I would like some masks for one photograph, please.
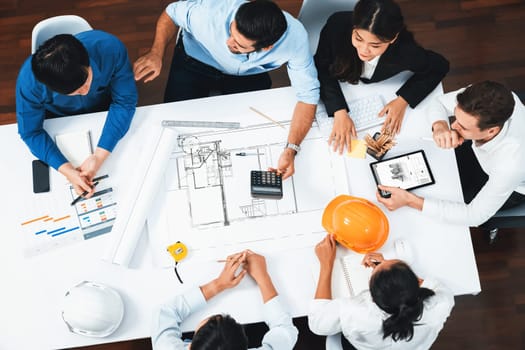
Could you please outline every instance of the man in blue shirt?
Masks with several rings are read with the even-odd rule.
[[[224,349],[247,350],[248,342],[242,326],[228,315],[222,314],[214,315],[200,322],[195,331],[191,344],[182,338],[181,323],[194,312],[206,305],[208,300],[225,290],[237,286],[247,273],[253,278],[259,288],[263,302],[262,309],[265,322],[269,329],[262,339],[262,343],[258,350],[292,350],[297,340],[298,332],[292,321],[290,314],[286,311],[267,271],[265,257],[248,250],[239,253],[231,255],[226,262],[224,268],[218,277],[199,287],[192,288],[161,305],[154,311],[152,330],[152,345],[154,350],[181,350],[185,349],[200,350]]]
[[[35,156],[57,170],[65,176],[79,194],[88,190],[87,198],[93,194],[92,180],[101,166],[128,129],[134,114],[137,102],[137,92],[132,70],[125,46],[115,36],[101,31],[91,30],[75,35],[61,34],[49,39],[41,45],[35,53],[24,62],[18,76],[16,90],[16,110],[19,134]],[[76,169],[66,159],[43,127],[44,119],[106,110],[109,109],[102,133],[95,152],[90,156]]]
[[[160,73],[165,50],[170,40],[175,37],[179,27],[182,29],[175,49],[165,94],[165,102],[177,101],[208,96],[211,90],[218,90],[226,94],[264,89],[271,87],[271,80],[267,72],[286,64],[290,81],[296,92],[298,100],[294,113],[285,149],[280,158],[277,170],[283,173],[283,179],[294,173],[294,158],[299,149],[299,145],[311,126],[319,96],[319,84],[315,67],[308,43],[307,33],[300,22],[287,13],[280,10],[275,3],[265,0],[246,1],[242,0],[189,0],[175,2],[169,5],[161,15],[157,23],[155,38],[150,52],[138,59],[134,65],[135,79],[147,82],[156,78]]]

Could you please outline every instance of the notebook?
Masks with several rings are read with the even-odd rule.
[[[331,285],[332,289],[332,298],[351,297],[358,295],[363,291],[369,289],[369,281],[373,270],[372,268],[368,268],[361,264],[364,255],[358,254],[352,254],[341,257],[337,257],[332,272],[332,281]],[[317,262],[316,266],[317,270],[312,272],[316,283],[317,283],[319,275],[319,265]]]
[[[92,154],[92,146],[90,132],[89,130],[74,132],[72,132],[55,135],[55,141],[57,146],[61,152],[65,157],[73,166],[75,168],[79,167],[85,160],[88,156]]]

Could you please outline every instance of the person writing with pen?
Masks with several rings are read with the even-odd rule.
[[[269,330],[263,338],[261,346],[256,349],[277,349],[282,350],[293,349],[297,339],[298,332],[292,321],[291,316],[287,313],[267,271],[265,257],[248,250],[228,256],[219,276],[206,284],[190,289],[159,306],[154,313],[153,320],[152,346],[154,350],[175,349],[210,350],[220,349],[243,350],[248,349],[248,341],[242,326],[227,314],[219,314],[213,315],[201,321],[197,327],[191,341],[182,339],[181,323],[193,312],[205,306],[210,299],[227,289],[236,287],[247,274],[254,279],[260,289],[263,305],[263,311]]]
[[[111,34],[96,30],[89,30],[75,35],[65,34],[56,35],[46,41],[24,62],[18,76],[16,88],[16,111],[19,134],[35,156],[64,175],[78,194],[89,197],[94,193],[94,178],[102,165],[127,131],[135,112],[138,97],[130,61],[125,47],[121,41]],[[44,120],[78,114],[95,112],[108,110],[106,120],[95,152],[84,160],[77,169],[65,158],[44,128]]]
[[[333,268],[336,256],[336,242],[333,236],[329,234],[314,248],[320,263],[320,272],[314,299],[310,303],[308,317],[309,328],[317,335],[331,335],[342,333],[343,348],[349,347],[348,341],[355,349],[429,349],[443,327],[454,305],[453,293],[442,284],[429,278],[424,280],[419,279],[406,263],[397,259],[385,260],[382,254],[375,252],[367,253],[364,257],[362,263],[373,270],[369,283],[369,289],[349,298],[332,298],[331,282]]]

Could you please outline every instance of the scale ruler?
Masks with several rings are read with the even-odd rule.
[[[162,127],[188,127],[211,128],[219,128],[236,129],[240,129],[240,122],[220,122],[200,121],[196,121],[174,120],[162,120]]]

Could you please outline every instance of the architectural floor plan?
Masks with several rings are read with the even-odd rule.
[[[176,146],[171,155],[157,199],[148,218],[148,228],[153,246],[158,246],[159,251],[165,250],[166,246],[177,241],[185,243],[189,249],[189,258],[207,260],[220,257],[231,252],[246,248],[262,251],[284,249],[301,234],[305,245],[315,241],[324,233],[321,224],[321,216],[326,204],[338,194],[347,192],[346,174],[343,157],[333,154],[318,129],[313,128],[301,145],[302,149],[295,162],[296,174],[283,182],[283,199],[277,200],[252,198],[250,194],[250,170],[266,170],[270,167],[275,167],[282,152],[287,132],[274,124],[265,124],[246,128],[179,135]]]

